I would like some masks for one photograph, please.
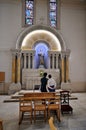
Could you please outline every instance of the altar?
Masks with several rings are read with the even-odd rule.
[[[26,90],[34,90],[35,85],[39,85],[40,87],[40,81],[44,72],[47,72],[47,74],[51,74],[54,79],[55,79],[57,86],[58,89],[58,85],[60,82],[60,73],[59,69],[48,69],[40,68],[38,69],[23,69],[22,72],[22,83],[25,87]]]

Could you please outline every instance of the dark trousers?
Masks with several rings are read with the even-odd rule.
[[[55,92],[55,89],[52,89],[48,88],[49,90],[49,92]]]

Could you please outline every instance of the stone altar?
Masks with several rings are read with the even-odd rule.
[[[47,72],[47,74],[51,74],[52,76],[55,80],[57,84],[57,88],[60,81],[60,73],[59,69],[48,69],[40,68],[38,69],[23,69],[22,72],[22,85],[25,85],[25,89],[27,90],[32,89],[34,89],[35,84],[36,85],[40,85],[40,80],[42,76],[41,74],[45,72]]]

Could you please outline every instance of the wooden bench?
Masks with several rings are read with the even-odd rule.
[[[44,99],[49,98],[54,98],[55,97],[55,93],[49,92],[36,92],[34,93],[26,93],[25,92],[24,97],[39,97],[43,99],[44,97]]]
[[[48,111],[47,115],[51,116],[50,115],[50,109],[55,110],[56,110],[58,117],[59,122],[60,120],[60,96],[55,94],[54,92],[38,92],[36,93],[25,93],[23,97],[24,98],[26,98],[24,100],[27,98],[31,100],[32,100],[32,101],[34,105],[33,112],[36,110],[34,110],[35,106],[35,102],[40,101],[38,100],[42,101],[42,106],[43,104],[46,105],[46,113],[48,109]],[[53,103],[51,106],[51,102],[50,104],[51,100],[53,100],[55,104],[53,108]],[[57,103],[58,101],[58,105]],[[57,100],[54,100],[55,99]]]

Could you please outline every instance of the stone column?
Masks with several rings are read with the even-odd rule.
[[[64,65],[64,57],[65,57],[64,53],[62,53],[61,58],[61,79],[63,83],[65,79],[65,75],[64,72],[65,74]]]
[[[30,70],[30,61],[31,63],[30,58],[30,53],[28,53],[28,67]]]
[[[51,59],[50,58],[51,56],[49,55],[51,55],[49,51],[48,50],[48,55],[49,59],[48,63],[48,67],[50,70],[50,63]]]
[[[69,76],[69,60],[70,50],[67,50],[66,55],[66,79],[65,77],[66,81],[67,83],[69,79],[70,79]]]
[[[49,50],[49,69],[53,69],[51,68],[52,64],[52,57],[51,59],[52,55]]]
[[[16,80],[15,77],[15,71],[16,59],[16,54],[13,53],[12,56],[12,82],[16,83],[15,82]]]
[[[34,54],[30,53],[30,69],[34,68],[33,67],[33,55]]]
[[[32,69],[34,69],[34,59],[35,51],[33,49],[32,54]]]
[[[24,54],[24,69],[26,69],[26,53],[22,53]]]
[[[48,67],[50,70],[50,63],[51,59],[50,58],[50,54],[48,53],[49,58],[49,62]]]
[[[54,62],[55,64],[54,59],[54,53],[52,53],[52,69],[54,69]]]
[[[21,54],[19,52],[17,55],[17,82],[20,82],[20,58]]]
[[[67,55],[66,57],[66,83],[68,81],[69,77],[69,61]]]
[[[58,56],[59,54],[57,52],[56,57],[56,69],[58,69]]]
[[[34,69],[34,54],[32,52],[32,69]]]

